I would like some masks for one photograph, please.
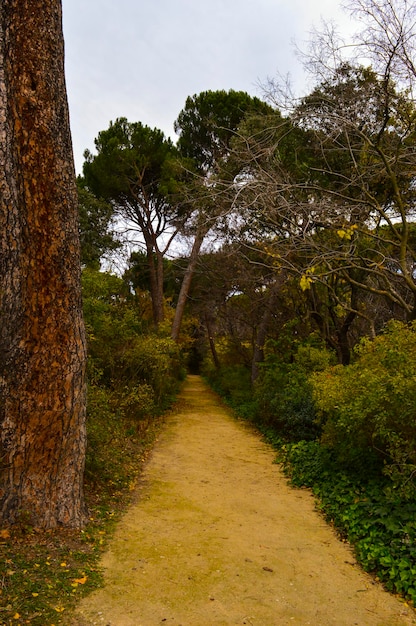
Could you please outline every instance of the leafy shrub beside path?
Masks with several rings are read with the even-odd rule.
[[[402,498],[414,499],[416,495],[416,324],[408,326],[398,322],[391,322],[384,333],[373,340],[363,340],[356,351],[356,359],[353,365],[332,367],[311,376],[314,399],[323,430],[322,442],[334,449],[338,457],[353,464],[360,464],[365,470],[370,459],[377,457],[383,473],[390,478],[392,491],[399,491]]]

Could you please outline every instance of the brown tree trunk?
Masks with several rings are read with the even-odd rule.
[[[214,365],[216,370],[220,368],[220,364],[218,356],[216,349],[211,321],[210,317],[207,312],[204,317],[205,325],[207,333],[209,344]]]
[[[156,245],[155,247],[156,265],[156,292],[155,294],[157,315],[156,324],[157,325],[164,321],[165,314],[164,307],[164,259],[163,255]]]
[[[156,328],[157,328],[164,319],[164,276],[163,255],[158,248],[153,236],[145,234],[146,255],[149,271],[150,294],[152,305],[153,322]]]
[[[189,260],[182,283],[175,311],[175,314],[172,326],[171,336],[174,341],[178,342],[186,303],[190,289],[193,277],[198,260],[200,251],[205,234],[203,231],[198,231],[196,235],[192,248]]]
[[[86,351],[81,302],[77,199],[65,84],[61,0],[0,0],[0,248],[0,425],[0,522],[15,523],[23,518],[37,527],[51,528],[58,526],[81,527],[84,522],[83,473],[85,453],[85,367]]]

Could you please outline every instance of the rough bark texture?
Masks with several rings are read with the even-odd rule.
[[[22,518],[38,527],[80,526],[84,523],[83,474],[85,451],[85,341],[81,302],[77,199],[65,82],[61,0],[2,0],[0,4],[0,237],[0,411],[1,427],[0,520],[4,523],[16,523]]]

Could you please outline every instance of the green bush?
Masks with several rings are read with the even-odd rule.
[[[123,413],[124,417],[132,423],[142,421],[155,415],[156,409],[153,389],[150,385],[143,383],[138,385],[126,386],[119,395],[119,406]]]
[[[185,373],[179,348],[170,338],[162,337],[149,331],[142,319],[139,303],[128,291],[122,279],[110,274],[88,269],[83,272],[83,287],[84,313],[88,336],[88,359],[89,381],[116,390],[130,388],[128,395],[137,395],[137,390],[147,385],[153,389],[153,405],[161,410],[169,404],[177,390],[179,381],[183,379]],[[143,397],[144,404],[148,405],[148,399]]]
[[[336,450],[340,458],[356,466],[361,465],[365,469],[370,459],[377,457],[384,472],[391,480],[391,489],[399,491],[401,495],[411,498],[416,495],[416,326],[410,327],[398,322],[391,322],[384,333],[372,341],[364,339],[356,351],[356,360],[352,365],[344,367],[338,366],[313,375],[310,379],[323,430],[322,441]]]
[[[125,448],[128,443],[128,439],[126,435],[126,425],[123,419],[123,415],[117,407],[114,396],[108,389],[94,385],[89,385],[88,392],[87,415],[87,448],[85,472],[86,478],[90,483],[100,483],[101,487],[108,490],[123,487],[128,482],[128,478],[122,474],[123,464],[121,460],[125,453]]]
[[[117,380],[129,385],[148,384],[153,390],[155,404],[162,408],[166,407],[172,400],[178,389],[178,383],[185,378],[185,371],[180,350],[177,344],[169,338],[158,337],[155,333],[136,337],[130,341],[119,355],[117,376]]]
[[[250,374],[249,370],[242,365],[236,365],[232,366],[224,366],[218,369],[212,369],[208,376],[208,379],[212,387],[225,399],[233,405],[237,406],[243,402],[252,395],[251,391]]]
[[[150,436],[157,423],[156,418],[173,400],[184,374],[181,352],[172,340],[149,331],[141,316],[140,303],[128,290],[122,280],[116,276],[91,269],[83,271],[83,287],[84,315],[87,327],[89,388],[87,408],[87,441],[86,478],[96,491],[116,492],[127,487],[134,476],[137,465],[137,451]]]
[[[309,376],[311,372],[323,369],[328,366],[332,356],[327,350],[309,345],[299,345],[293,357],[293,362],[287,362],[270,354],[263,365],[260,378],[256,385],[255,395],[258,409],[257,421],[265,427],[274,429],[283,440],[290,441],[311,440],[316,439],[320,432],[316,417],[316,413]]]

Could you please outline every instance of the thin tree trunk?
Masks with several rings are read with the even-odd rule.
[[[77,197],[64,74],[64,57],[61,6],[60,0],[2,0],[0,4],[0,259],[0,419],[1,423],[0,516],[1,523],[16,523],[23,517],[37,527],[82,527],[86,514],[83,495],[83,475],[86,439],[85,430],[85,371],[86,349],[81,303]]]
[[[351,326],[357,315],[356,311],[350,311],[346,316],[343,322],[340,327],[336,332],[337,342],[337,350],[339,362],[343,365],[349,365],[351,358],[351,347],[350,349],[348,334]]]
[[[175,315],[173,320],[171,336],[174,341],[178,342],[186,303],[190,289],[193,277],[199,257],[199,253],[204,239],[205,232],[198,231],[194,241],[189,260],[182,283],[175,311]]]
[[[257,332],[254,345],[252,363],[251,380],[252,384],[256,381],[259,375],[259,366],[264,360],[264,348],[267,336],[268,329],[271,317],[272,317],[273,309],[277,294],[277,289],[273,288],[267,301],[263,313]]]
[[[220,364],[218,356],[216,349],[213,333],[210,319],[208,314],[205,314],[204,318],[205,320],[205,324],[207,332],[209,344],[214,365],[216,369],[220,369]]]
[[[164,260],[162,252],[155,245],[156,255],[156,291],[155,295],[156,299],[157,324],[163,322],[165,316],[164,305]]]
[[[270,289],[269,297],[266,302],[263,314],[257,332],[253,352],[251,378],[251,382],[254,383],[258,377],[259,373],[259,364],[264,361],[264,349],[270,322],[274,309],[278,294],[286,278],[286,272],[282,271],[273,285]]]

